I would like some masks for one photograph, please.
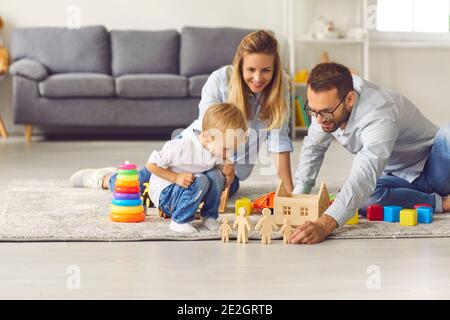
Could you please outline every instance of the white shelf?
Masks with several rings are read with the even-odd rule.
[[[362,45],[366,42],[363,40],[349,39],[345,38],[329,39],[316,39],[305,37],[301,37],[296,40],[297,42],[313,44],[335,44],[342,45],[340,44],[357,45]]]
[[[324,50],[328,50],[327,46],[336,46],[340,45],[345,46],[357,46],[358,50],[354,50],[356,55],[360,51],[362,67],[361,65],[363,77],[369,81],[369,63],[370,39],[368,29],[368,0],[357,1],[354,13],[356,17],[357,24],[363,29],[364,39],[359,40],[347,38],[325,39],[318,39],[308,36],[308,31],[305,27],[313,25],[307,22],[303,24],[302,29],[295,25],[296,18],[295,4],[301,5],[308,1],[314,4],[314,0],[284,0],[284,17],[285,23],[284,28],[288,44],[289,72],[293,79],[299,68],[306,67],[296,65],[296,60],[297,47],[308,51],[309,47],[322,45]],[[295,127],[295,108],[291,107],[291,128],[292,138],[295,138],[296,133],[303,132],[307,132],[307,128],[299,128]],[[294,83],[292,95],[295,95],[295,89],[305,88],[307,84],[299,83]],[[292,99],[292,106],[294,103],[294,99]]]

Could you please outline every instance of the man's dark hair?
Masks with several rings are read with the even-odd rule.
[[[315,66],[312,70],[308,78],[307,85],[315,92],[321,92],[331,90],[337,88],[338,98],[343,99],[347,93],[353,89],[353,83],[352,76],[350,70],[346,66],[336,63],[330,62],[332,63],[321,63]]]

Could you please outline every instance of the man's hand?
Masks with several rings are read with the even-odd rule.
[[[225,178],[225,182],[224,189],[225,189],[230,186],[234,179],[235,175],[235,168],[233,164],[223,164],[222,169],[222,173],[223,173]]]
[[[175,180],[175,183],[180,186],[184,188],[188,188],[192,183],[195,179],[194,175],[191,173],[178,173]]]
[[[325,240],[332,232],[338,225],[335,219],[330,216],[324,213],[318,220],[314,222],[308,221],[298,227],[293,233],[290,238],[290,242],[294,244],[313,244],[321,242]]]

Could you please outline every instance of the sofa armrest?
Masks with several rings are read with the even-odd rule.
[[[10,67],[10,71],[9,71],[11,75],[22,76],[27,78],[33,80],[39,81],[45,79],[48,75],[48,70],[39,62],[35,60],[25,58],[17,61],[13,63]]]

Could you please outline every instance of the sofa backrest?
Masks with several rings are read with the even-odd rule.
[[[70,29],[62,27],[46,27],[18,28],[13,31],[12,38],[11,53],[13,61],[23,58],[30,58],[41,62],[51,73],[82,72],[102,73],[109,74],[111,68],[109,35],[104,26],[89,26],[78,29]]]
[[[161,31],[111,31],[112,65],[112,72],[114,76],[118,76],[126,74],[153,73],[174,74],[179,74],[179,54],[180,38],[179,33],[175,30],[165,30]]]
[[[183,27],[181,35],[180,70],[180,73],[185,76],[208,74],[225,65],[231,64],[236,51],[242,38],[255,30],[231,28],[212,28],[190,27]]]

